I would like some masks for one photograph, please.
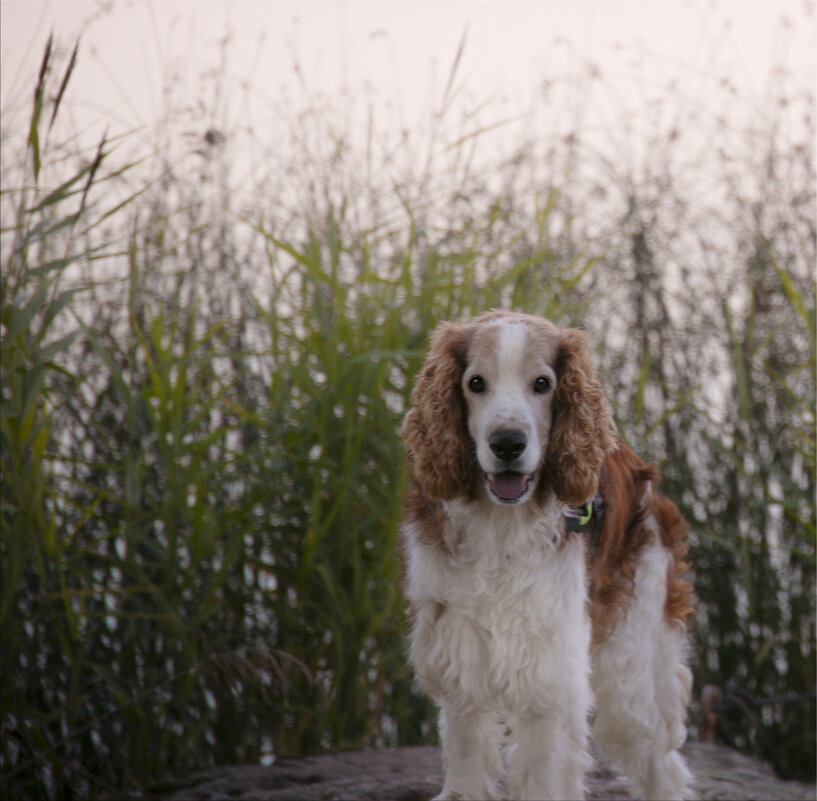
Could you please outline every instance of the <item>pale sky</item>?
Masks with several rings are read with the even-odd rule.
[[[814,1],[794,0],[418,0],[217,2],[119,0],[107,3],[66,0],[4,0],[0,5],[0,107],[7,113],[28,105],[47,34],[52,30],[64,50],[82,33],[80,60],[71,84],[73,111],[99,116],[115,129],[150,124],[160,112],[163,70],[174,69],[188,82],[220,64],[219,41],[231,37],[226,70],[238,86],[245,81],[267,98],[299,94],[301,78],[311,91],[336,95],[344,85],[354,92],[368,87],[393,101],[396,120],[409,127],[434,103],[439,103],[464,32],[467,38],[456,76],[463,91],[511,110],[528,105],[545,80],[562,80],[592,61],[608,78],[621,79],[626,90],[629,72],[646,67],[648,76],[687,81],[691,91],[700,91],[701,81],[727,75],[741,92],[765,93],[773,66],[785,66],[814,80]],[[300,76],[292,69],[296,58],[303,69]]]

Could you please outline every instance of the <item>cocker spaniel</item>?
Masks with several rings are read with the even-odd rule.
[[[685,578],[686,526],[674,503],[657,493],[657,469],[644,464],[616,434],[581,331],[561,330],[541,318],[515,313],[491,312],[467,323],[443,323],[435,332],[401,431],[406,448],[409,477],[401,539],[411,633],[409,659],[420,683],[439,705],[445,779],[440,798],[582,799],[584,774],[590,764],[588,732],[650,799],[688,798],[692,778],[678,749],[686,737],[685,720],[692,680],[687,664],[686,619],[692,612],[692,587]]]

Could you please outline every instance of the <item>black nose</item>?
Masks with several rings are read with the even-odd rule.
[[[489,438],[489,444],[492,451],[497,458],[505,462],[510,462],[518,458],[525,450],[527,443],[527,437],[522,431],[511,429],[494,431]]]

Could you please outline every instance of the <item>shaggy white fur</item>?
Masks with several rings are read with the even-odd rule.
[[[481,503],[450,502],[446,507],[448,535],[462,546],[451,556],[422,543],[411,524],[403,530],[409,544],[408,595],[415,612],[410,658],[419,679],[440,703],[446,780],[440,798],[495,798],[503,771],[498,752],[504,726],[511,729],[510,793],[513,798],[546,799],[583,798],[582,777],[588,763],[586,744],[590,705],[590,627],[586,609],[586,582],[582,541],[576,538],[558,549],[555,535],[562,508],[554,499],[544,511],[527,505],[501,509],[487,500]]]
[[[667,626],[663,614],[666,599],[667,551],[658,543],[656,530],[656,540],[641,552],[635,578],[635,592],[626,617],[593,655],[593,683],[597,699],[597,709],[593,726],[594,738],[626,773],[637,781],[646,799],[665,799],[687,797],[692,777],[677,750],[686,740],[684,721],[692,687],[692,675],[686,664],[687,641],[682,632]],[[656,521],[647,521],[654,529]]]

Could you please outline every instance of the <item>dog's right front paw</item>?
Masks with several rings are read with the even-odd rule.
[[[500,797],[495,790],[472,788],[466,789],[448,788],[444,787],[439,795],[435,796],[431,801],[491,801]]]

